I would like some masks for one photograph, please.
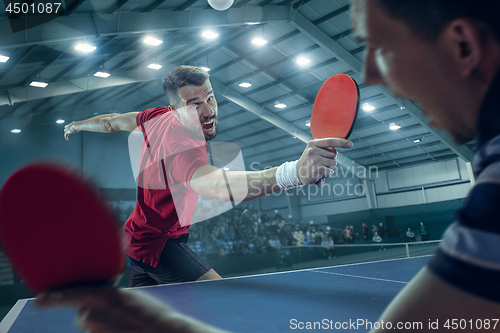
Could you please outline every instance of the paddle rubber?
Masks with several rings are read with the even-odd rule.
[[[62,167],[47,163],[37,163],[19,169],[8,179],[0,191],[0,237],[4,250],[15,270],[29,287],[36,293],[75,285],[96,284],[105,283],[120,274],[124,261],[118,227],[112,215],[94,190],[80,178]]]
[[[314,139],[319,139],[328,137],[341,138],[347,139],[351,134],[355,124],[359,108],[359,89],[357,84],[350,76],[343,74],[338,74],[332,76],[323,83],[316,97],[313,107],[310,124],[311,129],[311,133]]]

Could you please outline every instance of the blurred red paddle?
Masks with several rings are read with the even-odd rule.
[[[354,127],[358,113],[360,97],[359,96],[359,88],[356,82],[349,76],[345,74],[338,74],[332,76],[324,82],[317,94],[313,107],[310,124],[311,129],[311,133],[314,139],[318,139],[330,137],[348,139]],[[323,178],[315,183],[320,186]]]
[[[36,293],[75,285],[96,284],[106,283],[120,274],[124,261],[121,245],[121,240],[117,224],[105,205],[91,187],[81,179],[60,166],[47,163],[37,163],[22,168],[9,177],[0,191],[0,239],[5,252],[14,268],[31,290]]]

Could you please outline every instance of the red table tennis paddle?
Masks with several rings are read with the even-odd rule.
[[[338,74],[332,76],[324,82],[317,94],[313,107],[310,124],[311,129],[311,133],[314,139],[318,139],[330,137],[347,139],[351,134],[355,124],[358,113],[360,100],[359,93],[359,88],[354,79],[345,74]],[[322,180],[321,178],[316,184],[320,184]]]
[[[311,129],[311,133],[314,139],[319,139],[329,137],[342,138],[347,139],[351,134],[355,124],[359,108],[359,88],[356,82],[350,76],[343,74],[338,74],[332,76],[323,83],[316,97],[313,107],[310,124]]]
[[[5,252],[14,268],[31,290],[37,293],[75,285],[98,284],[107,282],[120,274],[124,262],[118,226],[114,218],[105,205],[91,187],[81,179],[62,167],[47,163],[38,163],[23,167],[10,176],[0,191],[0,238]]]

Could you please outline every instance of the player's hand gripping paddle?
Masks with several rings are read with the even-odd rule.
[[[104,283],[120,274],[124,260],[118,227],[113,217],[99,197],[90,186],[78,177],[61,167],[46,163],[39,163],[24,167],[14,173],[5,183],[0,192],[0,238],[5,252],[14,268],[28,286],[36,293],[75,285]]]
[[[359,88],[356,82],[350,76],[343,74],[338,74],[332,76],[323,83],[316,97],[313,107],[310,124],[311,129],[311,133],[314,139],[318,139],[330,137],[347,139],[351,134],[355,124],[359,108]],[[321,183],[321,178],[316,184]]]

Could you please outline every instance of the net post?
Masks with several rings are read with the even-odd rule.
[[[405,244],[406,248],[407,258],[410,258],[409,248],[408,243]]]

